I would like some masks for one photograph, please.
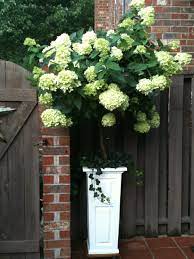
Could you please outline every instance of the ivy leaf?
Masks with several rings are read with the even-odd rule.
[[[92,183],[89,187],[90,192],[91,191],[94,191],[95,189]]]
[[[99,185],[100,183],[100,182],[97,178],[96,180],[96,184]]]
[[[90,173],[89,178],[93,180],[94,178],[93,174],[91,174]]]

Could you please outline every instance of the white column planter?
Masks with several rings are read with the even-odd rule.
[[[97,177],[100,180],[103,193],[110,199],[110,204],[102,203],[101,201],[94,197],[94,192],[89,190],[90,185],[92,182],[89,176],[91,173],[95,174],[97,170],[89,168],[84,167],[82,171],[86,173],[87,179],[87,192],[88,214],[88,251],[89,255],[112,254],[119,254],[118,243],[119,230],[120,210],[121,182],[123,172],[127,171],[127,167],[112,168],[108,168],[102,169],[103,174]]]

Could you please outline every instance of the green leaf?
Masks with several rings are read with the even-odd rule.
[[[116,71],[121,71],[121,68],[118,63],[114,62],[107,62],[107,64],[106,64],[108,69],[110,69]]]

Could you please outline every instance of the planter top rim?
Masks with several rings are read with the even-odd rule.
[[[127,171],[127,167],[119,167],[115,168],[101,168],[101,170],[103,173],[107,173],[105,172],[110,173],[123,172]],[[93,168],[83,167],[83,172],[89,173],[93,172],[97,172],[97,169]]]

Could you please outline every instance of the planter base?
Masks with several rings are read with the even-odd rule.
[[[89,258],[103,258],[105,257],[118,258],[118,259],[121,258],[120,253],[119,255],[119,251],[117,248],[117,250],[114,254],[112,250],[111,253],[107,253],[107,251],[104,253],[99,253],[99,251],[91,250],[90,251],[88,247],[88,243],[89,242],[85,241],[84,248],[86,257]]]

